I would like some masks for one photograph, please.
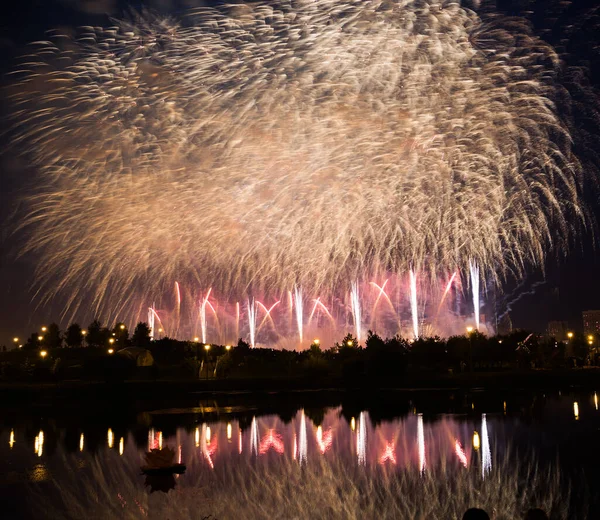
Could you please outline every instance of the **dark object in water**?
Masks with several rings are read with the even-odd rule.
[[[162,492],[167,493],[176,486],[176,482],[175,478],[173,474],[163,475],[158,476],[146,475],[145,486],[150,488],[150,494],[158,491]]]
[[[489,516],[484,510],[477,508],[471,508],[465,512],[461,520],[490,520]]]
[[[142,474],[153,476],[165,476],[175,474],[183,474],[186,470],[186,465],[182,464],[176,464],[166,467],[151,467],[145,466],[141,467]]]
[[[175,451],[166,446],[164,449],[153,449],[145,454],[146,464],[140,468],[143,474],[151,476],[167,476],[175,474],[183,474],[187,467],[181,463],[175,462]]]

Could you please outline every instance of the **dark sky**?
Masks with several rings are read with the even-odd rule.
[[[570,89],[577,106],[573,114],[575,126],[575,143],[593,178],[600,162],[595,154],[597,149],[600,157],[600,122],[594,119],[591,107],[600,108],[598,93],[600,85],[600,0],[565,1],[545,0],[499,0],[485,3],[473,0],[469,3],[482,11],[496,11],[513,16],[525,17],[532,23],[537,34],[556,47],[569,67],[584,67],[586,91]],[[500,312],[509,309],[513,326],[543,331],[549,319],[564,319],[574,328],[581,328],[581,310],[600,309],[600,251],[593,246],[597,239],[590,230],[574,243],[569,254],[559,252],[548,259],[544,274],[532,270],[530,276],[520,284],[508,283],[497,307]],[[6,151],[6,136],[2,136],[0,162],[0,344],[10,344],[13,336],[24,337],[44,323],[60,320],[60,304],[39,306],[31,287],[35,259],[14,257],[18,247],[11,233],[10,218],[16,208],[19,190],[30,173],[26,167],[26,160]],[[131,7],[138,8],[143,5],[175,16],[191,6],[216,4],[220,2],[195,0],[150,0],[144,3],[113,0],[14,0],[9,8],[4,6],[0,23],[0,69],[4,84],[8,81],[5,76],[14,64],[13,58],[19,54],[27,42],[44,38],[45,31],[55,28],[68,28],[83,25],[104,25],[109,23],[109,15],[118,17]],[[596,218],[600,222],[600,208],[597,191],[589,186],[584,195]],[[1,128],[8,127],[4,121]]]

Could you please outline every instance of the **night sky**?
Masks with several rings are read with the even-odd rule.
[[[585,90],[569,89],[576,107],[573,113],[575,148],[592,178],[597,178],[596,169],[600,164],[600,123],[592,113],[591,107],[600,108],[600,0],[564,2],[551,0],[499,0],[495,2],[467,2],[481,11],[498,11],[512,16],[525,17],[532,23],[537,34],[553,45],[562,54],[567,66],[583,68]],[[548,320],[565,320],[575,329],[581,328],[581,310],[600,309],[600,256],[598,230],[589,229],[568,251],[558,251],[549,256],[544,271],[530,269],[530,276],[521,283],[509,282],[497,305],[499,314],[509,309],[513,326],[543,331]],[[31,286],[36,259],[27,257],[18,258],[19,242],[23,237],[13,233],[15,213],[20,193],[32,172],[27,169],[26,157],[18,157],[15,151],[7,148],[8,137],[4,134],[0,154],[0,345],[10,345],[14,335],[23,338],[42,324],[61,320],[61,302],[40,307]],[[5,76],[15,65],[15,57],[22,53],[27,42],[44,39],[45,31],[56,28],[68,29],[82,25],[108,25],[111,16],[120,17],[130,8],[146,7],[176,16],[190,7],[217,3],[194,0],[150,0],[146,3],[111,0],[22,0],[3,8],[0,24],[0,69],[5,87],[11,81]],[[600,204],[597,190],[590,182],[583,196],[600,223]],[[2,96],[3,113],[7,110],[6,99]],[[7,132],[8,126],[3,116],[2,128]]]

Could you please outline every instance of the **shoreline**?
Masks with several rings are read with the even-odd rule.
[[[565,388],[600,389],[600,367],[574,369],[548,370],[541,369],[466,373],[452,375],[425,373],[400,376],[397,385],[378,385],[370,378],[348,382],[323,378],[301,379],[267,378],[245,379],[211,379],[205,380],[183,379],[135,379],[118,382],[71,380],[52,382],[12,382],[0,381],[0,398],[4,403],[34,396],[43,396],[44,400],[65,397],[69,394],[83,398],[106,397],[114,392],[125,393],[124,397],[157,397],[207,395],[224,395],[228,396],[273,393],[325,393],[348,393],[359,392],[364,394],[460,391],[476,392],[534,390],[556,390]]]

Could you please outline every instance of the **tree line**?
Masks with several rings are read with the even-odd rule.
[[[139,322],[130,337],[128,327],[122,322],[118,322],[111,328],[103,326],[99,320],[95,319],[85,330],[77,323],[70,324],[63,332],[57,323],[51,323],[44,332],[32,332],[23,346],[24,350],[33,350],[43,348],[80,348],[85,346],[94,347],[105,347],[124,348],[130,346],[145,348],[151,343],[151,329],[145,322]]]

